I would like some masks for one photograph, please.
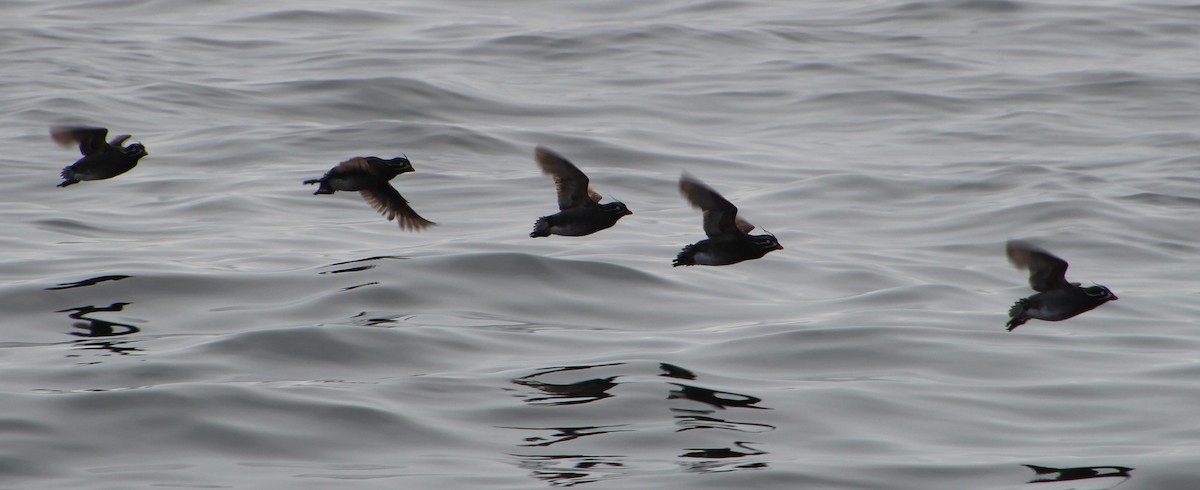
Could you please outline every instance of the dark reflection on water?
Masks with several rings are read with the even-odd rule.
[[[706,404],[722,410],[733,407],[770,410],[770,408],[754,406],[763,400],[757,397],[730,392],[713,390],[679,383],[669,383],[680,388],[672,391],[667,399],[686,399]]]
[[[627,465],[621,461],[624,456],[582,455],[513,455],[519,458],[519,466],[524,469],[531,470],[531,475],[535,478],[543,481],[554,487],[568,487],[610,479],[621,476]]]
[[[376,265],[362,265],[364,266],[359,266],[336,270],[330,271],[323,271],[318,274],[335,274],[353,272],[358,272],[372,269],[376,267]]]
[[[1116,466],[1103,466],[1060,468],[1046,467],[1026,464],[1024,465],[1035,472],[1035,476],[1028,484],[1088,480],[1097,480],[1088,483],[1104,486],[1089,486],[1088,488],[1099,490],[1114,488],[1128,480],[1133,476],[1129,473],[1135,468]]]
[[[626,456],[574,454],[513,454],[519,461],[518,466],[531,472],[531,476],[554,487],[568,487],[615,478],[623,474],[627,466],[620,460]],[[552,407],[580,405],[612,397],[608,391],[619,385],[614,381],[618,376],[591,378],[575,382],[553,383],[537,379],[557,374],[624,365],[624,362],[592,365],[564,366],[545,368],[536,373],[511,380],[514,384],[535,389],[534,393],[520,395],[528,405]],[[593,436],[599,436],[619,432],[631,432],[627,424],[611,425],[592,425],[545,427],[502,427],[510,429],[526,431],[539,431],[544,434],[525,437],[519,446],[528,448],[543,447],[580,441]]]
[[[137,326],[88,317],[87,315],[100,312],[120,312],[131,303],[119,302],[103,307],[91,305],[58,310],[59,313],[68,312],[70,318],[83,321],[73,323],[73,327],[82,331],[69,332],[70,335],[90,339],[75,341],[76,349],[105,351],[119,355],[129,355],[143,350],[142,348],[127,346],[136,340],[93,340],[100,338],[122,337],[138,333],[142,330]],[[67,357],[79,357],[74,355]]]
[[[373,256],[370,257],[334,263],[327,266],[329,267],[333,267],[350,264],[373,261],[384,260],[403,260],[407,258],[402,256]]]
[[[670,408],[675,415],[678,432],[700,429],[719,429],[753,433],[772,431],[776,428],[772,425],[760,423],[733,421],[713,416],[717,410],[724,410],[728,408],[747,408],[768,410],[770,408],[754,406],[763,400],[753,396],[709,389],[678,383],[669,383],[679,388],[669,392],[668,399],[672,400],[681,399],[694,401],[716,408],[710,409],[680,408],[676,407]],[[696,379],[695,374],[682,368],[664,363],[660,367],[666,372],[661,375],[675,378]]]
[[[548,427],[544,428],[528,427],[501,427],[511,429],[533,431],[545,431],[553,433],[546,436],[533,436],[523,439],[526,443],[519,446],[532,447],[545,447],[564,442],[568,442],[584,437],[619,432],[629,432],[633,429],[613,429],[620,427],[628,427],[627,423],[618,425],[598,426],[564,427]]]
[[[355,289],[366,286],[376,285],[380,283],[376,281],[368,282],[351,286],[344,287],[340,290],[347,291]]]
[[[125,356],[145,351],[143,348],[129,346],[134,343],[138,340],[101,340],[77,341],[74,348],[81,350],[102,351],[113,354]],[[81,356],[72,354],[65,357],[79,357]]]
[[[525,398],[527,403],[552,406],[585,404],[614,396],[608,391],[620,384],[615,382],[616,376],[589,379],[571,383],[559,384],[549,383],[533,379],[550,374],[603,367],[618,366],[624,363],[614,363],[597,365],[571,366],[548,368],[542,372],[515,379],[513,383],[539,390],[541,394]]]
[[[746,434],[774,431],[775,426],[764,423],[731,420],[714,416],[720,409],[743,414],[736,409],[771,410],[760,405],[763,400],[755,396],[667,381],[664,385],[666,399],[689,405],[669,407],[677,428],[676,433],[702,429],[716,429]],[[637,366],[621,362],[605,364],[564,366],[545,368],[534,374],[513,379],[513,383],[536,391],[520,395],[528,405],[554,407],[585,404],[613,397],[612,389],[617,386],[618,375],[597,377],[594,369]],[[597,456],[575,453],[569,454],[518,455],[520,467],[532,470],[532,476],[553,486],[571,486],[621,477],[628,468],[626,464],[617,459],[625,456]],[[769,453],[754,446],[761,443],[743,440],[731,440],[723,447],[699,448],[685,448],[676,463],[683,471],[702,473],[763,469],[769,464],[761,459]],[[508,426],[503,428],[537,433],[524,439],[518,446],[528,448],[542,448],[583,444],[597,437],[614,433],[635,431],[635,424],[596,425],[585,424],[545,427],[524,427]],[[699,377],[695,372],[673,364],[659,363],[661,377],[693,381]],[[546,380],[552,375],[561,376],[568,375],[567,379]],[[586,379],[572,381],[570,376]]]
[[[763,400],[758,397],[725,391],[714,390],[686,384],[672,382],[673,389],[668,394],[668,400],[685,400],[706,405],[710,408],[671,407],[679,433],[695,430],[715,429],[748,433],[760,433],[775,430],[775,426],[763,423],[731,420],[715,416],[718,410],[745,408],[760,410],[770,410],[766,407],[756,406]],[[768,455],[766,451],[751,447],[752,441],[733,441],[731,447],[709,448],[690,448],[680,458],[690,458],[679,463],[686,472],[708,473],[767,468],[768,464],[763,461],[730,461],[737,459]],[[692,371],[663,362],[660,367],[664,372],[660,375],[679,379],[695,380],[699,377]]]
[[[732,463],[716,460],[718,461],[690,461],[682,462],[681,465],[685,471],[692,473],[716,473],[729,472],[743,470],[765,469],[769,466],[764,462],[736,463]]]
[[[672,411],[676,413],[676,423],[679,427],[678,432],[683,432],[700,429],[717,429],[751,433],[760,433],[775,430],[775,426],[763,423],[739,422],[710,416],[701,411],[673,408]]]
[[[376,261],[388,259],[398,260],[405,259],[405,257],[397,256],[375,256],[365,258],[341,262],[330,264],[324,267],[336,267],[345,266],[353,264],[360,264],[347,267],[342,267],[334,270],[322,271],[317,274],[325,275],[351,273],[367,271],[376,268],[377,264],[361,264],[364,262]],[[348,291],[368,286],[379,285],[379,281],[371,281],[340,288],[341,291]]]
[[[70,283],[63,283],[53,287],[44,288],[47,290],[62,290],[89,286],[108,281],[117,281],[132,277],[133,276],[121,275],[105,275]]]
[[[75,328],[84,330],[87,332],[70,332],[71,335],[83,337],[110,337],[127,335],[140,332],[140,328],[131,325],[94,318],[90,318],[86,316],[97,312],[121,312],[123,308],[132,303],[118,302],[105,307],[97,307],[92,305],[63,309],[55,312],[71,312],[68,316],[74,319],[86,321],[72,324]]]
[[[698,448],[688,449],[690,452],[680,455],[680,457],[721,459],[726,458],[735,458],[758,455],[764,455],[768,453],[748,446],[751,442],[737,441],[732,444],[737,448],[743,449],[743,451],[739,451],[733,448]]]
[[[405,257],[397,256],[375,256],[347,261],[330,264],[324,267],[336,267],[354,264],[359,264],[366,262],[376,261],[388,259],[399,260],[405,259]],[[329,271],[323,271],[318,274],[335,274],[357,272],[373,269],[377,266],[373,264],[362,264]]]
[[[696,379],[696,375],[692,372],[681,367],[667,363],[660,363],[660,367],[664,372],[660,376],[676,378],[681,379],[692,380]]]
[[[373,316],[369,313],[364,311],[350,318],[355,319],[355,323],[364,326],[377,326],[381,325],[394,324],[398,322],[398,315],[388,317],[380,316]]]
[[[680,463],[684,470],[690,472],[705,473],[726,472],[749,469],[764,469],[768,467],[767,463],[759,461],[749,462],[738,462],[726,461],[732,459],[766,455],[767,453],[749,446],[750,442],[742,441],[735,441],[733,447],[717,448],[698,448],[688,449],[689,452],[679,455],[683,458],[702,459],[706,461],[681,461]]]

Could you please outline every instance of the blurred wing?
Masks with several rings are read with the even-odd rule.
[[[365,200],[374,208],[383,214],[389,221],[396,219],[403,230],[420,230],[436,224],[422,217],[415,212],[397,190],[387,184],[359,191]]]
[[[335,170],[339,172],[348,173],[372,173],[376,170],[365,157],[355,157],[341,162],[332,169],[331,172]]]
[[[592,202],[598,203],[604,198],[600,194],[590,187],[588,187],[587,191],[588,197]]]
[[[107,134],[107,128],[87,127],[51,127],[50,134],[54,141],[63,146],[68,146],[72,144],[78,144],[81,154],[86,155],[107,151],[111,147],[104,141]]]
[[[748,234],[755,229],[755,226],[739,216],[735,216],[735,226],[744,233]]]
[[[1029,284],[1033,289],[1040,292],[1069,286],[1070,284],[1064,277],[1069,264],[1062,259],[1038,247],[1023,241],[1012,240],[1006,243],[1007,256],[1012,264],[1019,269],[1028,270],[1030,274]]]
[[[574,165],[560,155],[546,148],[540,146],[535,149],[535,157],[543,173],[550,175],[554,178],[556,186],[560,210],[591,205],[595,202],[589,195],[588,186],[589,178]]]
[[[712,238],[725,236],[745,234],[736,222],[737,208],[717,192],[698,180],[685,173],[680,177],[680,192],[688,201],[692,205],[703,211],[703,225],[706,235]]]
[[[123,143],[131,137],[131,135],[123,134],[125,135],[119,135],[113,138],[109,143],[110,146],[114,146],[119,147],[123,146]]]

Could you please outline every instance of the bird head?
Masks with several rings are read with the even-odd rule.
[[[383,161],[383,163],[397,173],[397,174],[409,172],[415,172],[415,169],[408,158],[403,155],[402,156]]]
[[[627,208],[625,204],[619,201],[614,201],[606,204],[602,204],[601,207],[605,212],[621,216],[630,215],[634,213]]]
[[[131,156],[135,158],[140,158],[145,157],[150,155],[142,143],[132,143],[123,149],[122,152],[127,155]]]
[[[768,251],[778,250],[782,250],[783,246],[779,242],[775,235],[764,229],[763,231],[767,233],[766,235],[755,235],[750,237],[757,248]]]
[[[1106,287],[1097,284],[1089,287],[1084,288],[1084,292],[1090,297],[1098,300],[1107,301],[1117,300],[1119,298]]]

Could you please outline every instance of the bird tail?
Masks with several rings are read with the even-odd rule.
[[[1055,473],[1062,471],[1059,469],[1027,464],[1022,464],[1025,466],[1036,472],[1036,474],[1041,475]]]
[[[314,195],[323,194],[334,194],[335,191],[326,182],[321,179],[313,179],[302,182],[307,185],[319,184],[319,188],[314,193]]]
[[[73,169],[70,166],[63,168],[60,174],[64,181],[57,186],[59,187],[64,187],[80,182],[75,176]]]
[[[1028,307],[1028,298],[1019,300],[1010,308],[1009,313],[1010,318],[1006,325],[1007,331],[1011,331],[1015,329],[1026,322],[1028,318],[1025,313]]]
[[[694,245],[687,245],[679,253],[672,263],[673,267],[697,265],[694,258],[695,253],[695,249]]]
[[[530,233],[530,237],[543,237],[550,236],[551,225],[547,217],[543,217],[538,219],[535,223],[533,231]]]

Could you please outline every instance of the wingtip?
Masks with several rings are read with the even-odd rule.
[[[50,128],[49,132],[52,140],[60,146],[65,147],[71,146],[73,140],[69,128],[56,126]]]
[[[419,216],[406,216],[398,212],[395,216],[389,216],[389,220],[395,218],[399,227],[399,228],[405,231],[411,231],[416,232],[423,231],[428,228],[438,224]]]
[[[537,145],[534,151],[534,155],[535,159],[540,161],[547,158],[554,157],[559,158],[563,158],[558,153],[546,147],[541,145]]]
[[[702,182],[686,170],[682,170],[679,179],[681,185],[686,182],[696,184],[702,184]]]
[[[1005,253],[1011,265],[1019,269],[1028,269],[1030,262],[1029,254],[1037,248],[1025,241],[1010,239],[1005,243]]]
[[[679,178],[679,193],[687,198],[689,188],[698,187],[704,187],[705,185],[703,182],[696,178],[685,170],[683,170]]]
[[[1006,331],[1011,332],[1017,328],[1025,323],[1025,320],[1013,317],[1006,324]]]

